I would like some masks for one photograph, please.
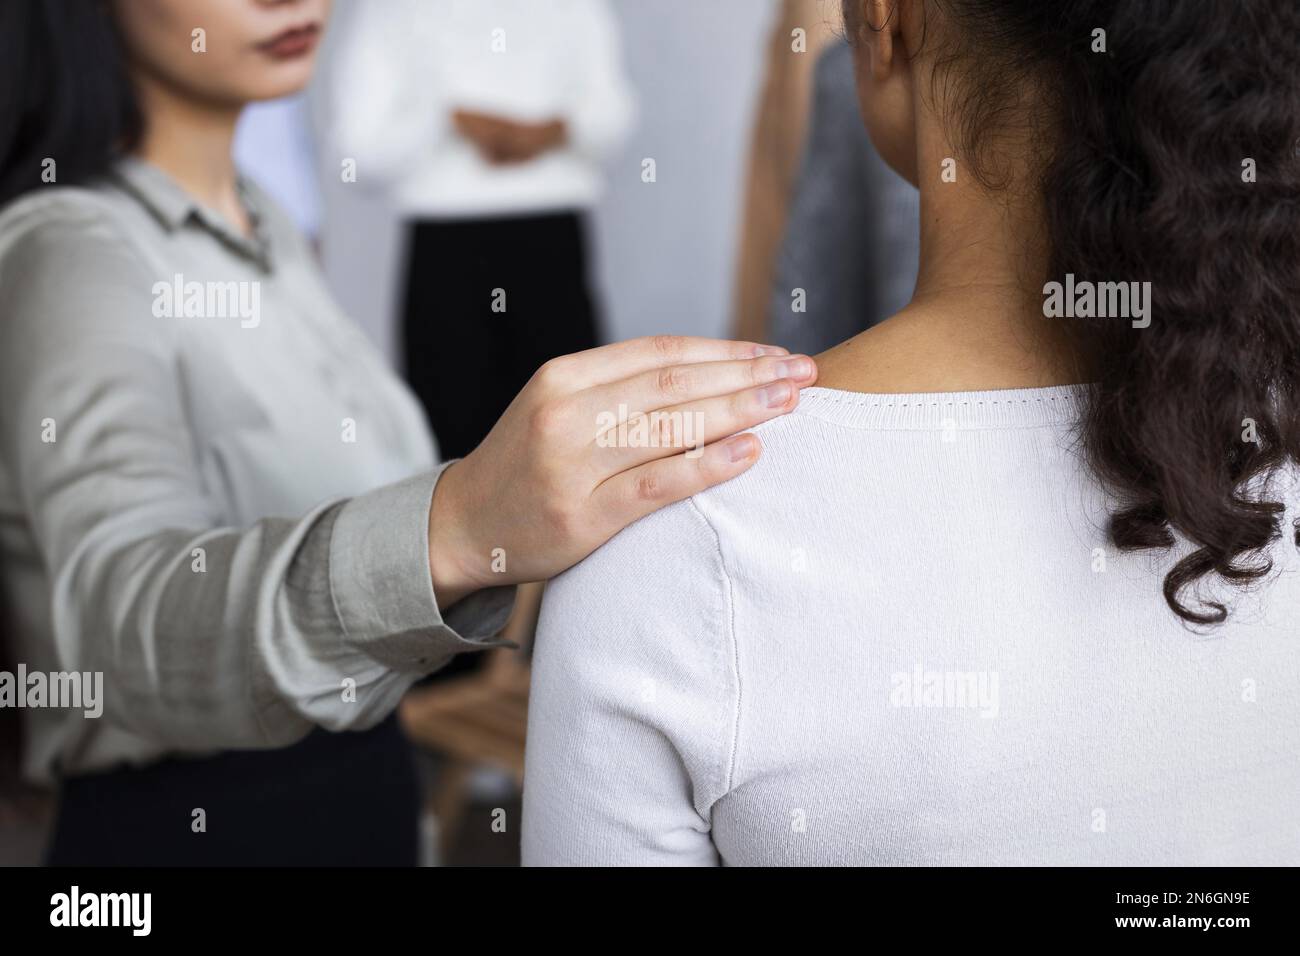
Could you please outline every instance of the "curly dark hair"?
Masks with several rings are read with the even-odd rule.
[[[1041,148],[1041,189],[1051,247],[1049,279],[1151,282],[1149,327],[1111,320],[1073,320],[1075,337],[1097,383],[1086,403],[1079,434],[1088,465],[1118,499],[1107,532],[1119,550],[1170,549],[1180,535],[1194,547],[1164,577],[1163,596],[1174,613],[1192,625],[1218,625],[1229,614],[1223,603],[1197,595],[1197,584],[1211,572],[1235,586],[1250,585],[1272,572],[1267,550],[1280,534],[1285,505],[1272,499],[1270,478],[1300,454],[1300,3],[1289,0],[927,0],[924,43],[938,42],[931,88],[970,167],[986,189],[1006,188],[994,147],[1001,131],[1030,129]],[[844,0],[849,39],[864,23],[859,0]],[[1041,93],[1037,116],[1024,116],[1018,107],[1025,87]],[[950,26],[931,38],[931,10]]]

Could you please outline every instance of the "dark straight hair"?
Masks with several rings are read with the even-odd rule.
[[[104,172],[116,158],[137,145],[141,132],[141,118],[115,24],[107,0],[3,0],[0,4],[0,205],[50,181],[62,184],[79,184]]]

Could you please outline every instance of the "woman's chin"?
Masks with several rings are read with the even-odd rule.
[[[258,70],[255,75],[242,77],[239,90],[235,91],[237,98],[244,102],[254,102],[277,99],[294,95],[304,90],[310,80],[312,72],[312,60],[307,58],[300,62],[274,64]]]

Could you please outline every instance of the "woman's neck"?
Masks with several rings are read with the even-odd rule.
[[[222,215],[242,234],[249,235],[253,227],[239,196],[233,153],[234,132],[242,107],[210,104],[179,96],[148,78],[137,78],[137,88],[146,122],[137,155],[165,172],[198,201]]]
[[[1049,254],[1044,214],[1030,173],[1017,171],[1015,181],[1003,189],[983,189],[970,170],[957,161],[954,182],[943,176],[944,160],[956,153],[946,142],[921,143],[918,152],[921,227],[918,278],[912,301],[895,316],[818,357],[819,384],[860,392],[928,392],[1047,386],[1088,381],[1064,325],[1044,316],[1041,290],[1047,274]]]

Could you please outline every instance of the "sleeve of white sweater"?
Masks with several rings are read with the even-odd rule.
[[[603,162],[623,143],[634,120],[635,100],[624,65],[621,40],[616,19],[604,0],[588,0],[573,11],[575,35],[572,49],[577,61],[575,87],[572,91],[567,119],[572,147],[593,162]]]
[[[387,0],[355,3],[348,10],[328,69],[327,108],[328,140],[343,159],[355,160],[357,183],[383,186],[403,175],[440,140],[454,135],[450,120],[451,105],[443,99],[434,59],[436,20],[421,0]]]
[[[709,833],[712,805],[729,790],[739,717],[739,693],[729,588],[715,533],[690,501],[644,518],[548,586],[537,639],[529,717],[522,839],[524,865],[716,865],[720,862]]]
[[[429,0],[367,0],[353,4],[344,17],[327,72],[326,121],[329,141],[341,158],[355,160],[358,183],[386,187],[459,136],[450,117],[456,104],[450,97],[439,61],[450,31],[472,31],[458,40],[467,45],[491,34],[500,13],[502,25],[511,20],[497,4],[460,9],[454,18],[445,5],[432,5]],[[515,82],[555,84],[573,151],[593,163],[602,162],[623,142],[634,118],[635,102],[624,66],[617,20],[604,0],[576,0],[553,11],[564,18],[565,57],[538,76],[518,67]],[[490,54],[463,67],[472,71],[468,78],[502,69]],[[518,29],[528,29],[525,18]]]

